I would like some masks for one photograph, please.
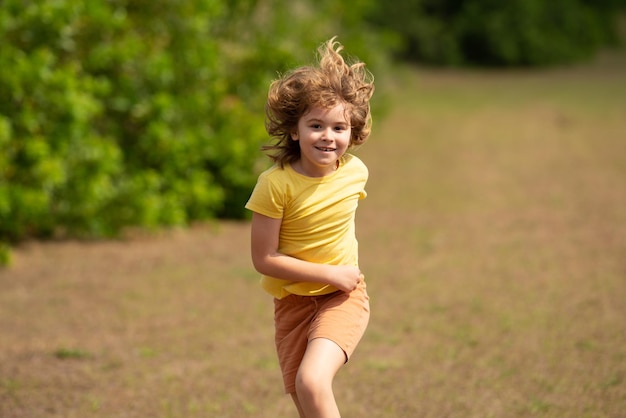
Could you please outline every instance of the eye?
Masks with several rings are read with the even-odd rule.
[[[321,125],[319,124],[313,124],[312,123],[311,128],[316,129],[320,129],[321,127]]]

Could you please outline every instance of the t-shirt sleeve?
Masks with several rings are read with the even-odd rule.
[[[259,177],[256,185],[245,207],[247,209],[275,219],[282,218],[284,210],[284,194],[280,187],[265,173],[262,173]]]

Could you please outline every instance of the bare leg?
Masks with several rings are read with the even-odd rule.
[[[346,358],[342,349],[333,341],[323,338],[317,338],[310,341],[297,373],[296,380],[296,395],[295,400],[301,415],[307,418],[340,418],[340,414],[333,394],[332,385],[335,374],[345,362]]]
[[[295,393],[291,393],[292,399],[297,408],[299,415],[300,418],[306,418],[306,416],[303,410],[296,393],[294,392]]]

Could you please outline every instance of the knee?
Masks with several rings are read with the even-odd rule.
[[[314,398],[323,394],[328,390],[332,391],[332,381],[330,381],[321,374],[317,373],[313,370],[303,369],[299,369],[296,378],[296,391],[298,395],[309,398],[313,397]]]

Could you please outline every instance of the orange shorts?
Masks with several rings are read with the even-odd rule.
[[[347,362],[364,333],[368,323],[370,314],[369,301],[365,282],[361,282],[357,289],[349,293],[338,291],[330,294],[319,296],[307,296],[289,295],[282,299],[275,299],[275,341],[279,362],[283,376],[285,393],[295,393],[295,378],[309,341],[316,338],[326,338],[336,343],[345,353]]]

